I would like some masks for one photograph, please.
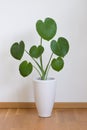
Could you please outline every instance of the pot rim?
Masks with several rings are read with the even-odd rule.
[[[41,80],[40,78],[34,78],[33,81],[36,82],[52,82],[57,80],[53,77],[49,77],[45,80]]]

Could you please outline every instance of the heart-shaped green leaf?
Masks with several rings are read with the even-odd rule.
[[[20,64],[19,68],[20,74],[24,77],[28,76],[31,72],[32,72],[33,68],[32,64],[27,62],[28,61],[24,61]]]
[[[60,37],[57,42],[54,40],[51,42],[51,49],[55,55],[56,54],[58,56],[64,57],[68,52],[69,50],[69,43],[68,42],[65,38],[61,37]]]
[[[48,41],[52,39],[55,35],[57,30],[57,26],[55,21],[51,18],[46,18],[44,22],[42,20],[38,20],[36,24],[36,29],[39,35],[44,39]]]
[[[18,44],[17,42],[12,45],[10,51],[12,56],[18,60],[20,60],[22,57],[24,52],[25,46],[24,42],[22,41],[21,40]]]
[[[59,71],[63,68],[64,64],[64,62],[62,58],[60,57],[59,57],[56,59],[54,58],[51,63],[52,68],[57,71]]]
[[[37,46],[32,46],[29,51],[31,57],[37,58],[41,56],[44,50],[44,49],[40,44],[37,48]]]

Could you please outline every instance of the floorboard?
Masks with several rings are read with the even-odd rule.
[[[54,109],[51,117],[49,118],[44,118],[38,117],[36,109],[0,109],[0,130],[87,130],[87,109]]]

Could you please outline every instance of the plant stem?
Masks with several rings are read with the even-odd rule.
[[[32,57],[31,56],[26,50],[25,51],[33,60],[37,65],[41,71],[42,75],[43,74],[43,70],[36,60]],[[36,67],[35,66],[35,68],[36,68]],[[40,74],[40,76],[41,76],[41,75]]]
[[[42,58],[42,54],[40,57],[40,63],[43,70],[43,68]],[[42,37],[40,40],[40,44],[42,47]]]
[[[45,75],[45,79],[47,79],[48,73],[51,65],[49,65]]]
[[[35,68],[41,78],[41,75],[38,69],[33,65],[34,69]]]
[[[48,72],[49,70],[50,64],[51,58],[52,60],[53,53],[52,53],[49,60],[44,73],[44,78],[47,79]]]

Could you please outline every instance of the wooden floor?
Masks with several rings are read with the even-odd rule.
[[[0,130],[87,130],[87,109],[54,109],[51,117],[49,118],[42,118],[38,117],[36,109],[0,109]]]

